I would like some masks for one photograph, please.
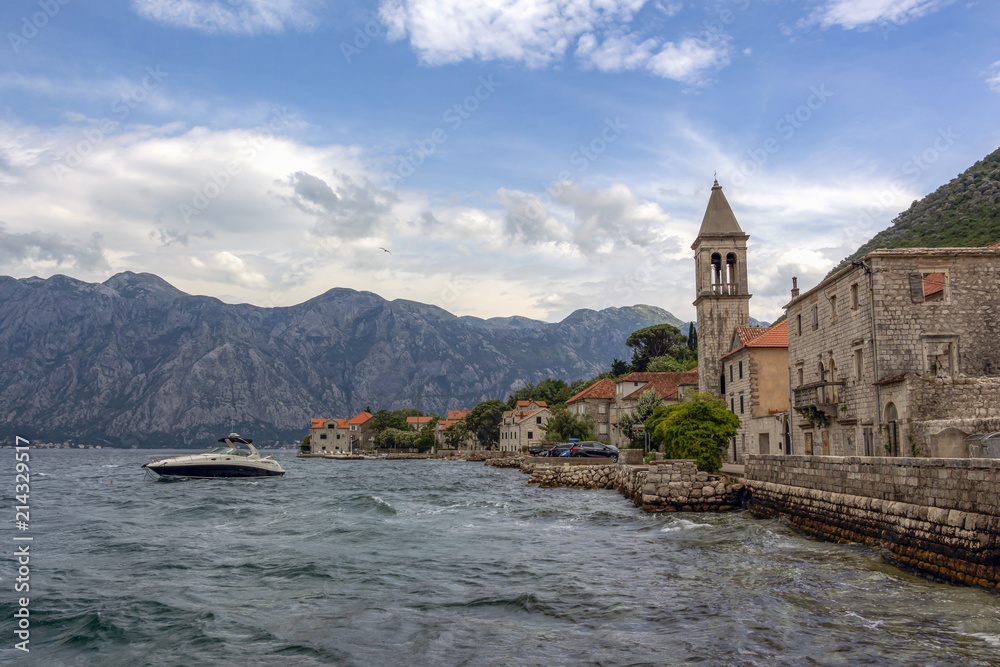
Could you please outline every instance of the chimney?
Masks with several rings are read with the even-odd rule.
[[[792,283],[791,296],[793,299],[799,297],[799,290],[797,286],[797,277],[792,277]]]

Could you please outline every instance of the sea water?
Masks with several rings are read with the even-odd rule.
[[[782,521],[755,519],[748,514],[645,514],[614,491],[534,488],[520,471],[464,462],[296,459],[290,451],[274,454],[288,472],[280,479],[149,481],[139,466],[164,452],[105,450],[31,450],[30,525],[24,532],[15,527],[14,450],[0,450],[0,480],[8,506],[0,535],[0,663],[47,665],[756,665],[1000,665],[1000,595],[939,582],[896,568],[875,548],[818,542],[799,535]],[[30,536],[30,593],[17,593],[16,536]],[[17,614],[22,596],[29,597],[30,653],[16,649]]]

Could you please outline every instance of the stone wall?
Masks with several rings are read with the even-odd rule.
[[[903,563],[952,581],[1000,589],[1000,460],[845,457],[766,456],[749,458],[745,479],[751,508],[761,516],[786,516],[793,525],[814,536],[839,541],[850,541],[886,547]]]
[[[531,475],[529,482],[545,487],[573,486],[587,488],[616,489],[638,506],[647,511],[726,511],[740,508],[744,486],[733,482],[723,475],[712,475],[697,470],[694,461],[658,461],[650,466],[633,466],[620,464],[583,466],[553,465],[524,462],[521,469]]]

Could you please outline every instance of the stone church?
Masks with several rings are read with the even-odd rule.
[[[783,322],[769,327],[750,326],[749,291],[747,267],[747,235],[742,230],[717,180],[713,184],[707,208],[697,237],[692,247],[695,255],[697,328],[698,333],[699,391],[711,394],[726,401],[729,408],[741,419],[741,426],[727,453],[727,461],[742,463],[749,454],[789,453],[788,416],[789,409],[787,324]]]

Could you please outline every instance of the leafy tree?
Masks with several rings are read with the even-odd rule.
[[[417,446],[416,441],[422,435],[409,429],[387,428],[376,434],[374,442],[379,449],[400,448],[409,448]]]
[[[668,353],[670,349],[676,345],[686,345],[686,339],[681,333],[679,329],[669,324],[661,324],[634,331],[625,342],[634,352],[634,359],[638,357],[648,360]]]
[[[633,411],[626,413],[619,418],[619,427],[630,442],[632,448],[642,447],[645,436],[632,430],[633,425],[642,424],[654,413],[655,409],[660,405],[660,399],[654,390],[648,390],[641,394]]]
[[[408,428],[405,416],[400,414],[400,410],[391,412],[381,408],[373,417],[371,429],[376,434],[391,428],[400,430],[404,430]]]
[[[557,407],[552,410],[552,416],[547,423],[545,431],[545,441],[567,442],[571,437],[580,440],[591,440],[593,436],[593,425],[588,415],[581,418],[571,413],[564,407]]]
[[[570,398],[587,386],[587,381],[581,379],[571,383],[555,378],[547,378],[536,384],[531,383],[517,390],[507,398],[507,409],[514,409],[518,401],[525,400],[536,400],[545,401],[550,407],[565,403]]]
[[[464,420],[453,424],[446,428],[444,432],[446,445],[451,448],[456,448],[461,446],[467,441],[469,434],[468,428]]]
[[[466,417],[466,424],[468,429],[485,449],[492,449],[497,446],[499,439],[499,427],[502,420],[503,412],[507,410],[506,404],[498,400],[490,400],[479,403]]]
[[[668,355],[658,356],[649,361],[647,368],[647,372],[681,372],[686,371],[685,364],[681,362],[672,356]]]
[[[672,459],[692,459],[696,461],[699,470],[711,473],[717,472],[721,467],[724,452],[730,440],[739,429],[740,421],[736,415],[729,411],[725,401],[705,393],[696,393],[690,401],[667,406],[658,406],[644,424],[653,443],[664,448],[665,456]]]

